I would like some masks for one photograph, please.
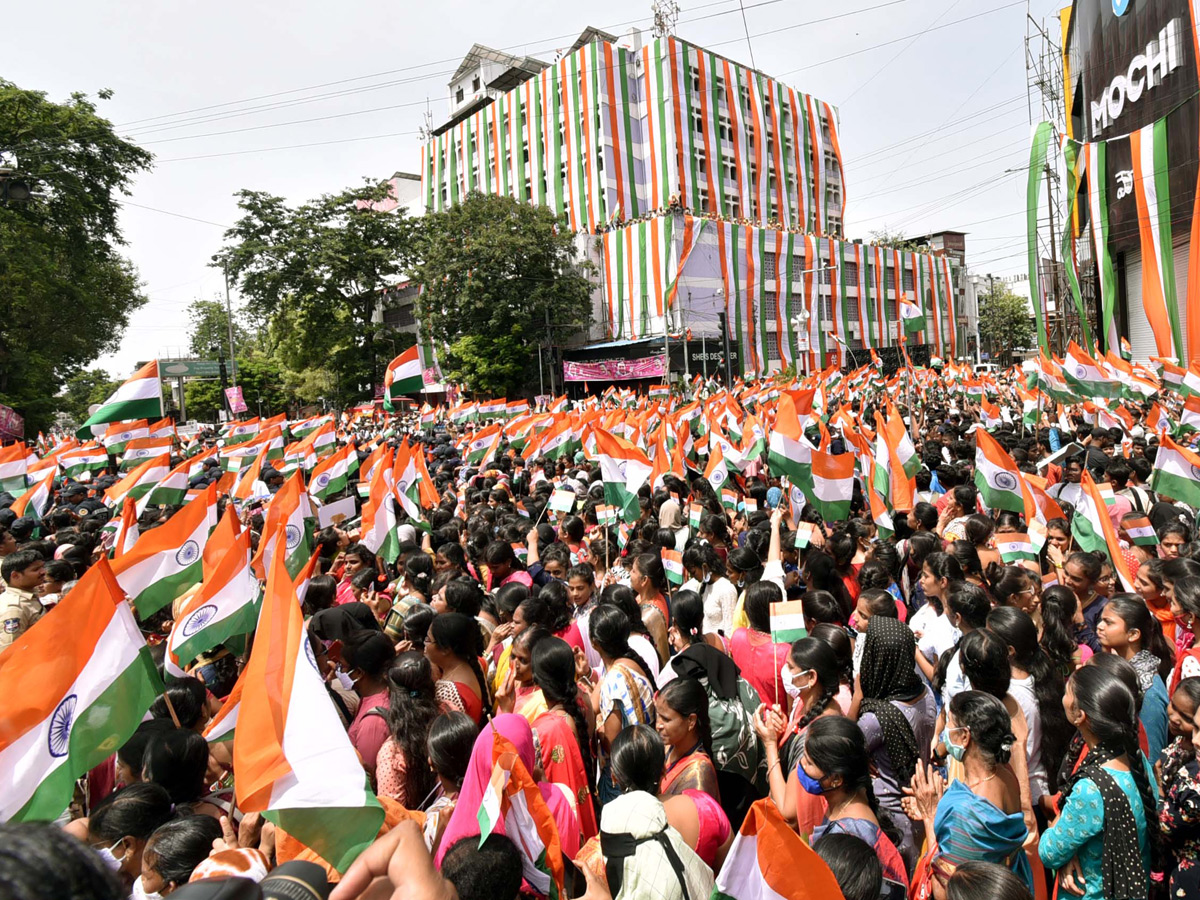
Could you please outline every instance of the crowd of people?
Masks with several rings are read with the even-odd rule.
[[[57,822],[0,824],[0,877],[19,897],[160,898],[202,881],[233,876],[259,880],[290,859],[321,865],[337,900],[379,896],[509,900],[544,893],[517,813],[485,826],[502,749],[537,789],[525,793],[567,896],[692,899],[713,896],[788,896],[786,882],[754,860],[752,822],[777,824],[801,879],[831,872],[845,899],[1079,897],[1110,900],[1200,897],[1200,765],[1192,742],[1200,727],[1200,549],[1193,508],[1151,488],[1162,441],[1148,401],[1124,400],[1118,426],[1103,426],[1093,407],[1047,404],[1030,420],[1008,372],[969,391],[961,378],[922,371],[897,409],[883,390],[849,389],[800,417],[810,447],[859,458],[848,514],[835,520],[776,465],[772,432],[780,394],[805,393],[797,384],[702,388],[695,398],[613,396],[535,415],[535,432],[583,411],[579,448],[551,455],[523,451],[510,422],[461,424],[439,409],[431,422],[359,412],[336,421],[336,446],[353,445],[359,474],[313,510],[345,498],[393,506],[386,549],[357,514],[315,530],[302,600],[306,640],[338,720],[386,817],[375,841],[344,872],[265,813],[240,811],[232,746],[214,735],[255,647],[254,630],[227,637],[174,672],[167,657],[172,629],[198,584],[139,622],[166,688],[106,761],[78,777],[71,802]],[[2,656],[42,628],[70,629],[50,612],[88,571],[119,549],[121,509],[104,501],[120,477],[114,459],[83,482],[58,477],[39,516],[10,509],[18,497],[0,496]],[[237,490],[247,465],[226,467],[229,427],[175,446],[171,465],[209,453],[190,476],[190,498],[212,483],[259,545],[284,482],[306,469],[262,462],[250,490]],[[909,509],[894,505],[861,458],[888,416],[901,421],[913,458]],[[381,449],[417,454],[435,502],[368,496]],[[1033,499],[1024,512],[987,506],[980,432],[1000,446]],[[587,430],[616,433],[656,468],[626,499]],[[1095,524],[1079,511],[1095,488],[1103,495],[1107,550],[1091,550]],[[142,541],[187,506],[145,505],[135,520]],[[473,459],[476,435],[500,425],[486,459]],[[711,474],[717,443],[747,450]],[[802,613],[802,638],[782,635],[785,614]],[[777,893],[729,888],[749,874]]]

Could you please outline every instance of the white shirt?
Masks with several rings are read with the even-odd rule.
[[[1041,796],[1048,791],[1048,777],[1041,753],[1041,732],[1040,713],[1035,692],[1035,684],[1032,675],[1021,679],[1013,678],[1010,682],[1009,693],[1021,709],[1025,717],[1028,729],[1026,744],[1026,755],[1031,797],[1031,802],[1036,804]]]
[[[956,645],[961,635],[958,629],[951,624],[944,612],[925,625],[922,636],[917,645],[919,649],[929,662],[936,663],[945,652]]]

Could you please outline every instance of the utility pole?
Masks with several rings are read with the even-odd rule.
[[[555,394],[555,385],[554,358],[549,313],[548,307],[545,310],[545,319],[548,359],[549,377],[551,394]]]
[[[689,353],[690,355],[688,330],[686,324],[686,319],[681,311],[681,328],[683,332],[684,350],[684,375],[685,385],[690,383]],[[688,295],[688,308],[690,308],[691,302],[691,292],[689,288]]]
[[[223,266],[225,294],[227,317],[229,352],[229,356],[231,365],[233,386],[237,386],[237,374],[236,353],[234,343],[234,336],[229,285],[228,265],[227,261]]]

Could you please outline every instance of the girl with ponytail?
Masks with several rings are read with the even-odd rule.
[[[1061,887],[1088,900],[1104,898],[1146,898],[1149,892],[1152,834],[1157,815],[1156,800],[1148,765],[1138,746],[1137,697],[1124,680],[1104,667],[1090,665],[1077,670],[1067,682],[1063,705],[1069,719],[1075,726],[1089,750],[1082,764],[1064,787],[1062,813],[1040,839],[1039,854],[1046,867],[1058,870]]]
[[[447,707],[465,712],[478,724],[491,716],[492,706],[485,678],[479,661],[484,642],[477,621],[472,617],[456,612],[444,612],[437,615],[430,626],[424,645],[425,655],[441,674],[436,686],[436,698]]]
[[[810,727],[796,775],[807,794],[823,797],[828,807],[828,816],[811,833],[813,843],[828,835],[844,833],[858,837],[874,849],[880,861],[885,879],[908,886],[907,870],[896,846],[902,836],[889,815],[881,809],[873,791],[869,759],[863,734],[856,723],[846,717],[821,717]]]
[[[667,750],[666,769],[661,781],[659,792],[662,797],[676,796],[688,790],[697,790],[708,794],[719,802],[720,796],[712,753],[712,737],[707,692],[697,679],[682,676],[672,680],[660,690],[655,702],[656,710],[655,727]]]
[[[840,686],[841,668],[837,656],[828,644],[813,637],[806,637],[795,642],[781,674],[791,708],[790,714],[785,716],[786,707],[764,703],[757,710],[753,720],[755,730],[763,742],[767,762],[770,797],[785,819],[803,833],[807,833],[819,823],[824,813],[824,803],[812,801],[799,785],[797,768],[810,725],[821,717],[841,716],[842,712],[836,700]]]
[[[1109,600],[1101,614],[1096,629],[1097,637],[1104,649],[1128,661],[1136,671],[1141,699],[1139,719],[1147,735],[1148,758],[1156,760],[1168,741],[1167,709],[1169,700],[1165,682],[1174,667],[1174,652],[1163,635],[1161,624],[1137,594],[1118,594]]]
[[[547,637],[535,644],[532,654],[533,683],[541,690],[547,709],[532,724],[540,746],[541,764],[547,782],[565,786],[572,793],[584,841],[599,833],[594,803],[595,788],[592,776],[594,763],[592,748],[593,735],[589,730],[583,704],[579,696],[575,680],[575,659],[572,647],[560,638]]]

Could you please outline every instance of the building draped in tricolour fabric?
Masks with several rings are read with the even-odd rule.
[[[957,276],[945,255],[902,252],[843,239],[846,191],[837,115],[831,105],[737,62],[670,35],[647,40],[638,31],[619,39],[590,28],[554,63],[515,57],[475,45],[451,83],[451,116],[422,147],[422,203],[429,211],[444,211],[475,191],[547,206],[574,232],[598,271],[592,341],[629,342],[685,333],[720,338],[723,316],[740,372],[771,372],[795,363],[803,371],[818,371],[832,362],[851,363],[847,352],[895,346],[904,334],[898,310],[902,298],[923,307],[927,327],[907,337],[910,345],[928,344],[930,354],[953,358],[960,340],[952,286]]]

